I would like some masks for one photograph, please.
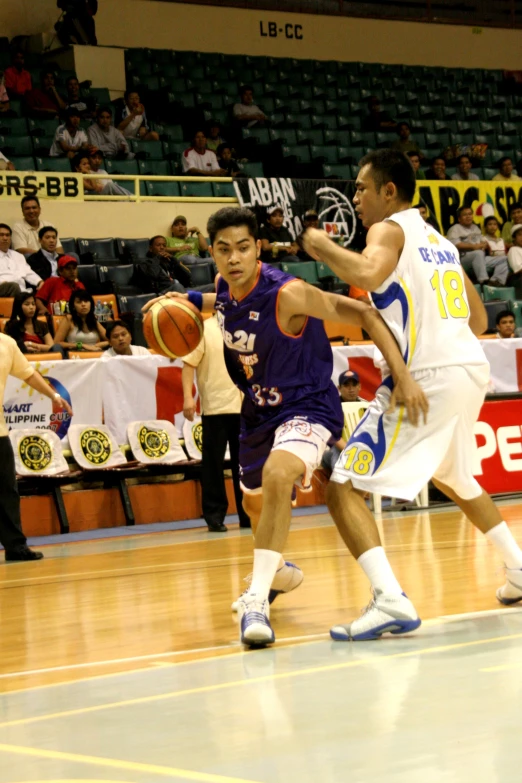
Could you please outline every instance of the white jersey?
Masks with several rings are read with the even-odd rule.
[[[411,372],[451,366],[487,365],[487,359],[479,342],[469,328],[470,307],[465,290],[464,278],[458,251],[455,246],[424,221],[417,209],[411,208],[386,219],[399,224],[404,232],[404,246],[397,267],[376,291],[371,293],[373,302],[396,339],[404,359]],[[384,375],[390,374],[385,363],[382,369]]]

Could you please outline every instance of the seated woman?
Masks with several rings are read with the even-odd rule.
[[[105,329],[98,321],[94,313],[94,302],[92,297],[86,290],[77,290],[72,293],[69,302],[69,313],[64,317],[57,330],[55,340],[63,349],[79,351],[96,352],[104,350],[108,345]]]
[[[46,323],[37,319],[36,312],[36,302],[33,293],[25,291],[17,295],[14,300],[12,314],[9,320],[5,325],[4,332],[15,340],[22,353],[46,353],[51,352],[64,353],[59,345],[53,345],[53,340]]]

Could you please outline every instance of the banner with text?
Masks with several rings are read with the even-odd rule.
[[[7,199],[20,198],[27,195],[36,196],[40,199],[69,200],[83,200],[83,177],[73,173],[45,172],[22,172],[2,170],[0,174],[0,199]]]

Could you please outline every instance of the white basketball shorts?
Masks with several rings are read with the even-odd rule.
[[[427,424],[411,425],[403,406],[398,407],[392,414],[386,414],[389,405],[390,391],[386,384],[380,387],[375,398],[351,436],[334,469],[330,480],[340,483],[350,480],[355,488],[382,495],[412,500],[433,476],[451,488],[463,499],[469,500],[479,496],[482,491],[472,472],[473,456],[475,445],[474,427],[483,403],[489,378],[489,364],[477,366],[463,366],[445,367],[419,372],[412,375],[426,393],[430,405]]]

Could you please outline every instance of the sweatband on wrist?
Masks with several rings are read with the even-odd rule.
[[[203,294],[198,291],[188,291],[188,301],[195,306],[198,310],[202,311],[203,301]]]

